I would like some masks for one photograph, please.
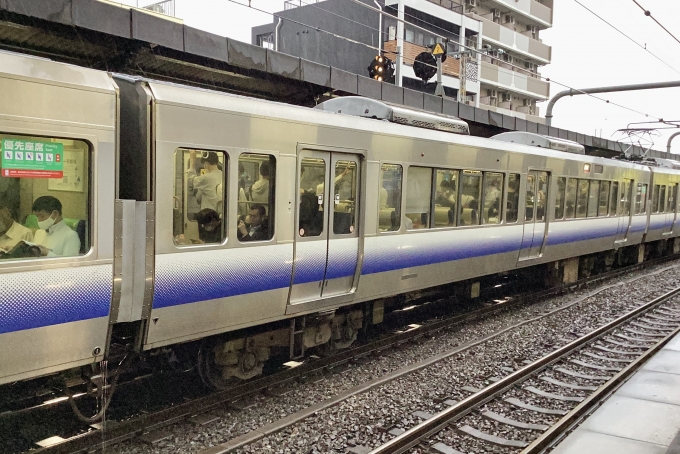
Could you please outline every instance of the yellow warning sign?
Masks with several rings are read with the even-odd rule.
[[[443,45],[441,44],[443,43],[437,43],[432,52],[432,55],[437,56],[445,54],[445,50]]]

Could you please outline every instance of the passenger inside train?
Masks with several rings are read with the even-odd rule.
[[[75,256],[79,254],[81,243],[78,234],[67,225],[62,216],[62,204],[57,198],[50,196],[41,196],[36,199],[32,206],[32,212],[36,216],[39,228],[45,231],[46,235],[39,245],[42,255],[50,257],[61,256]]]
[[[262,241],[270,239],[266,217],[266,211],[264,206],[256,203],[251,205],[248,217],[249,225],[246,225],[245,220],[239,220],[238,227],[238,237],[241,242],[253,241]]]
[[[0,199],[0,252],[7,253],[11,251],[17,244],[23,241],[29,242],[33,242],[33,231],[17,222],[14,217],[6,200]]]

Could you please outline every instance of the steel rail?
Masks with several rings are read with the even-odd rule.
[[[534,300],[557,296],[571,289],[579,288],[589,284],[627,274],[631,272],[676,260],[677,256],[671,255],[614,270],[549,289],[523,296],[513,300],[443,319],[394,336],[372,342],[357,348],[349,349],[331,357],[308,363],[296,368],[253,380],[232,389],[220,391],[162,410],[144,415],[122,422],[107,421],[105,433],[98,429],[71,437],[61,443],[31,451],[37,454],[68,454],[76,452],[95,452],[101,450],[103,446],[109,446],[164,427],[183,420],[197,414],[208,412],[223,405],[257,395],[295,380],[316,375],[340,366],[356,359],[416,340],[428,334],[466,322],[482,318],[512,308],[531,304]]]
[[[444,429],[454,421],[466,415],[480,405],[485,403],[516,384],[525,380],[551,364],[567,355],[572,353],[588,343],[641,314],[663,303],[680,293],[679,287],[641,306],[556,350],[534,362],[490,385],[481,391],[474,394],[437,414],[373,450],[368,454],[398,454],[403,453],[412,448],[421,442]]]
[[[522,451],[521,454],[536,454],[542,452],[575,424],[584,418],[594,407],[617,389],[651,357],[678,334],[680,333],[680,325],[664,338],[645,352],[613,377],[556,423],[547,430]]]

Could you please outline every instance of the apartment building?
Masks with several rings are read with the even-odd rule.
[[[550,62],[551,48],[540,41],[539,32],[551,26],[553,0],[376,0],[362,0],[370,9],[351,0],[289,0],[274,22],[252,28],[252,43],[366,76],[367,67],[379,50],[394,61],[401,57],[401,77],[395,83],[411,89],[434,93],[434,78],[426,83],[416,77],[413,67],[414,58],[437,42],[447,42],[448,59],[443,63],[442,80],[446,97],[459,98],[461,68],[460,51],[467,50],[465,70],[465,96],[461,102],[542,123],[536,103],[548,99],[550,85],[539,78],[539,68]],[[403,28],[399,26],[400,7],[404,21]],[[372,8],[379,8],[387,14],[381,14]]]

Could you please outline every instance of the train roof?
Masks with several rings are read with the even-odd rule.
[[[472,147],[514,152],[580,162],[590,162],[619,167],[643,170],[649,167],[636,163],[586,155],[581,155],[484,138],[408,126],[403,124],[355,116],[254,98],[206,89],[187,86],[168,82],[145,79],[140,79],[147,83],[158,103],[185,105],[200,108],[234,112],[263,117],[276,118],[282,121],[292,121],[325,126],[333,128],[351,129],[360,132],[375,134],[383,134],[421,139],[427,141],[436,141]]]
[[[64,63],[56,62],[49,59],[0,50],[0,59],[2,63],[0,67],[0,75],[27,80],[37,80],[47,83],[65,86],[72,86],[81,89],[89,89],[94,91],[117,92],[117,87],[108,73],[101,71]]]

